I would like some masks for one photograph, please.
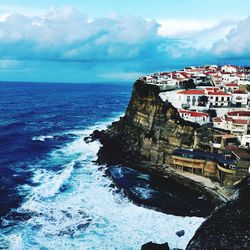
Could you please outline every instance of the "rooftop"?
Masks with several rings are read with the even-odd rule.
[[[177,94],[192,95],[201,95],[205,94],[205,91],[204,90],[190,89],[191,90],[186,90],[178,92],[177,93]]]
[[[246,117],[250,117],[250,111],[230,111],[232,112],[228,112],[227,115],[230,116],[237,116]]]
[[[181,109],[177,111],[181,112],[179,113],[187,114],[193,117],[205,117],[203,116],[207,117],[210,116],[208,114],[201,112],[192,111]]]

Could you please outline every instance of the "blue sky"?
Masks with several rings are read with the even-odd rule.
[[[44,81],[67,82],[100,82],[133,81],[137,76],[153,72],[181,68],[187,65],[231,63],[235,64],[250,65],[250,1],[246,0],[235,1],[231,0],[209,1],[187,0],[156,0],[152,1],[142,0],[95,0],[87,1],[81,0],[41,1],[9,0],[0,4],[0,81]]]

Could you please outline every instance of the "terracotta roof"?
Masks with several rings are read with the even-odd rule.
[[[219,117],[215,117],[214,119],[213,117],[213,122],[222,122],[222,119]]]
[[[211,95],[216,95],[227,96],[231,96],[231,94],[228,94],[224,92],[220,91],[216,92],[209,92],[206,94]]]
[[[247,92],[243,90],[237,89],[239,90],[236,90],[232,93],[235,94],[247,94]]]
[[[217,87],[207,87],[206,90],[209,91],[219,90],[221,88]]]
[[[186,90],[178,92],[176,93],[178,94],[193,95],[204,95],[205,93],[205,91],[204,90],[190,89],[191,90]]]
[[[230,111],[232,112],[228,112],[227,115],[230,116],[239,116],[246,117],[250,117],[250,111]]]
[[[221,71],[221,74],[226,75],[230,75],[235,73],[233,72],[225,72]]]
[[[179,72],[183,77],[188,78],[191,76],[186,73],[184,72]]]
[[[187,114],[193,117],[205,117],[203,116],[208,117],[208,114],[201,112],[192,111],[186,110],[180,109],[182,110],[178,110],[180,113]]]
[[[229,84],[225,84],[225,86],[230,87],[236,87],[240,86],[236,83],[231,83]]]
[[[233,118],[229,117],[225,117],[225,121],[229,121],[232,122],[233,120]]]
[[[244,125],[248,124],[248,120],[246,120],[234,119],[233,122],[235,124],[240,124]]]

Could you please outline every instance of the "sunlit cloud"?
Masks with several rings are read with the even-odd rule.
[[[190,64],[215,63],[236,58],[249,59],[249,49],[250,33],[249,29],[250,17],[243,20],[233,19],[163,19],[158,20],[131,16],[121,16],[117,14],[112,14],[106,17],[96,18],[85,15],[71,7],[56,8],[51,7],[45,12],[32,14],[16,13],[0,13],[0,20],[0,70],[19,70],[23,67],[33,74],[32,69],[36,72],[49,70],[48,77],[52,76],[56,70],[62,72],[78,72],[79,76],[86,77],[90,74],[96,78],[132,80],[140,74],[163,70],[173,67],[179,67]],[[54,71],[50,68],[52,64],[48,62],[53,62]]]

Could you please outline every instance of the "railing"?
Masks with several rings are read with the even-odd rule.
[[[236,174],[236,170],[234,170],[226,168],[223,167],[218,164],[217,165],[218,169],[223,172],[225,173],[232,174]]]

